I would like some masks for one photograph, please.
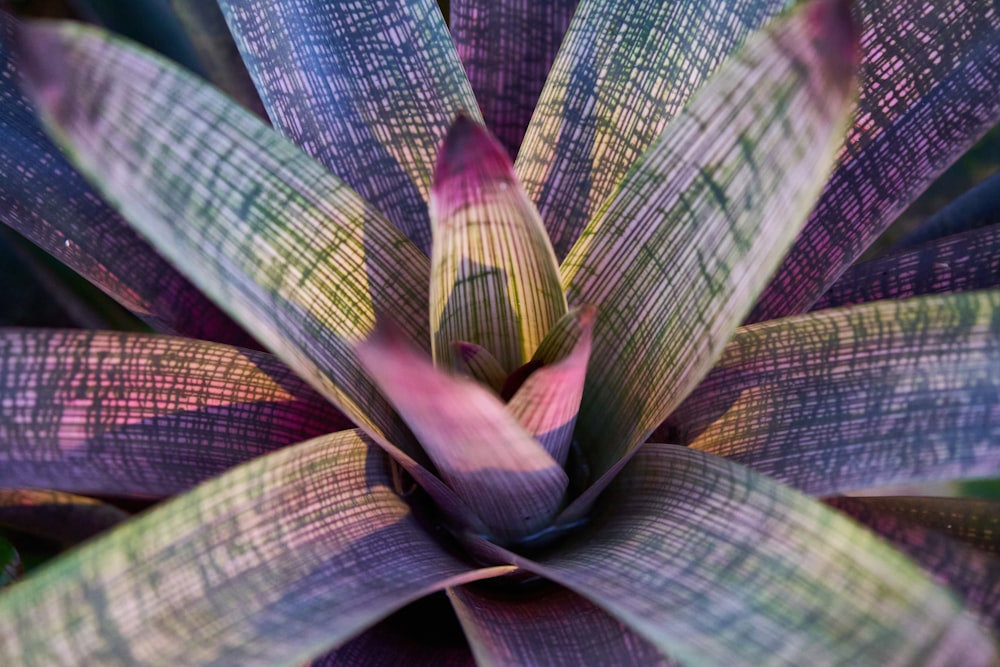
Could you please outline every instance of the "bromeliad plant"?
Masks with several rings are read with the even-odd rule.
[[[630,664],[995,664],[999,566],[986,552],[897,518],[901,504],[838,500],[929,570],[814,498],[882,485],[990,476],[1000,471],[1000,293],[968,291],[959,271],[924,291],[955,292],[802,314],[923,186],[995,122],[1000,112],[1000,16],[989,2],[861,2],[852,11],[839,0],[817,0],[789,9],[767,0],[452,2],[451,36],[430,0],[348,2],[219,0],[260,99],[244,84],[246,72],[217,56],[216,80],[275,128],[177,66],[100,30],[71,24],[5,25],[1,215],[171,337],[111,332],[12,330],[0,335],[0,486],[31,489],[1,496],[0,518],[44,509],[55,531],[101,532],[121,512],[80,495],[177,497],[49,563],[0,595],[0,664],[298,664],[324,654],[322,664]],[[471,648],[434,646],[400,634],[397,609],[444,590]],[[893,280],[838,292],[841,303],[912,294],[924,276],[909,250],[885,271]],[[922,513],[953,511],[956,533],[968,530],[982,503],[924,500]],[[14,80],[16,70],[51,135],[104,199],[98,198],[44,138]],[[178,2],[192,27],[213,16],[206,3]],[[277,356],[219,344],[257,339]],[[218,31],[204,30],[205,53],[219,55]],[[989,240],[967,261],[984,263],[998,244]],[[933,258],[950,240],[916,251]],[[191,285],[242,324],[247,336]]]

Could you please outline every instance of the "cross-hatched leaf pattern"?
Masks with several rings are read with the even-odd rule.
[[[741,463],[810,494],[821,495],[922,480],[945,480],[994,475],[1000,465],[1000,317],[1000,292],[988,291],[867,304],[848,309],[836,309],[744,327],[735,336],[716,366],[671,419],[679,425],[679,442]]]

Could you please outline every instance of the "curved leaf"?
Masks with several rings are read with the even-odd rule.
[[[528,360],[550,328],[566,313],[566,300],[559,282],[558,266],[537,211],[524,192],[501,145],[490,134],[466,116],[459,116],[447,134],[438,159],[430,208],[434,242],[432,252],[430,292],[430,313],[434,359],[437,366],[453,367],[454,341],[468,341],[484,347],[494,356],[508,375]]]
[[[1000,118],[1000,12],[992,0],[945,0],[933,3],[917,0],[887,3],[876,0],[864,0],[858,4],[863,18],[861,92],[854,127],[848,136],[836,170],[804,230],[748,319],[749,323],[804,312],[914,198]]]
[[[925,221],[916,229],[893,246],[894,250],[921,245],[929,241],[988,226],[1000,225],[1000,171],[984,180]]]
[[[567,475],[549,453],[508,412],[505,405],[491,391],[468,379],[444,373],[390,331],[377,329],[370,338],[358,345],[358,353],[366,369],[383,393],[409,425],[440,472],[442,478],[476,513],[496,539],[506,541],[526,536],[544,528],[560,505],[568,485]]]
[[[825,501],[872,530],[918,563],[932,574],[936,580],[951,587],[958,592],[969,609],[977,613],[995,632],[1000,631],[1000,559],[948,537],[939,532],[910,521],[905,513],[883,512],[878,498],[834,498]]]
[[[888,301],[822,312],[746,327],[738,332],[715,368],[671,419],[679,425],[680,442],[739,462],[815,496],[923,480],[947,480],[987,476],[1000,469],[1000,292],[979,292],[896,302]]]
[[[112,663],[297,665],[343,642],[406,603],[440,588],[500,574],[506,568],[476,569],[452,557],[422,530],[406,504],[393,493],[384,454],[353,430],[290,447],[240,467],[128,523],[104,537],[70,553],[0,595],[0,661],[4,664]]]
[[[755,36],[712,77],[673,124],[668,127],[586,229],[560,268],[570,304],[593,303],[599,307],[593,347],[576,434],[597,476],[605,472],[651,432],[707,372],[765,284],[770,267],[776,266],[817,197],[847,119],[856,44],[848,10],[837,0],[808,3]]]
[[[1000,286],[1000,224],[933,240],[923,245],[895,250],[879,258],[856,265],[847,270],[813,306],[812,311],[890,298],[899,299],[928,294],[939,294],[970,291]]]
[[[641,448],[601,501],[604,508],[580,537],[536,563],[516,556],[512,562],[561,584],[596,603],[681,663],[702,665],[911,664],[991,665],[998,659],[993,639],[962,613],[949,592],[933,584],[912,562],[866,531],[821,504],[734,463],[688,448],[648,443]]]
[[[292,0],[279,3],[257,0],[220,0],[220,4],[274,125],[370,201],[426,253],[430,248],[430,231],[426,204],[438,147],[457,111],[480,116],[476,101],[437,4],[432,0],[341,0],[334,3],[311,0]]]
[[[586,224],[596,215],[603,202],[616,191],[629,169],[635,164],[713,71],[751,34],[791,2],[787,0],[581,0],[561,50],[553,64],[517,160],[516,169],[530,196],[537,204],[559,258],[565,257]]]
[[[662,656],[654,647],[626,626],[583,598],[565,589],[549,585],[545,588],[527,588],[521,596],[491,591],[483,587],[467,586],[452,588],[447,591],[481,667],[544,665],[552,667],[575,667],[581,665],[612,665],[620,667],[665,667],[675,664]]]
[[[159,331],[251,347],[255,345],[251,338],[209,301],[132,230],[87,184],[48,139],[39,126],[30,104],[19,89],[17,61],[9,46],[16,25],[9,16],[0,12],[0,149],[0,220],[16,230],[69,266]]]
[[[450,4],[450,31],[482,112],[486,126],[494,133],[513,159],[516,155],[550,69],[576,8],[578,0],[558,0],[543,2],[524,0],[497,2],[489,0],[451,0]]]
[[[82,493],[159,497],[177,493],[249,459],[281,447],[351,425],[337,411],[270,355],[193,340],[141,334],[43,330],[7,330],[0,333],[0,472],[0,486],[45,488]]]
[[[67,148],[80,167],[147,237],[203,290],[249,328],[255,335],[386,448],[448,511],[462,513],[461,503],[421,464],[427,460],[358,365],[352,344],[369,333],[378,312],[391,312],[410,340],[426,346],[428,260],[394,227],[344,183],[221,93],[162,59],[94,29],[71,24],[30,26],[22,34],[25,82],[37,99],[49,128]]]

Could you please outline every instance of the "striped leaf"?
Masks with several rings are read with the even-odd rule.
[[[997,172],[960,196],[925,221],[916,229],[894,245],[894,250],[922,245],[929,241],[981,228],[1000,224],[1000,172]]]
[[[159,331],[247,346],[255,345],[252,340],[161,257],[106,205],[69,164],[40,128],[30,104],[19,88],[17,67],[9,45],[16,26],[9,16],[0,12],[0,172],[0,221],[15,229],[90,281]]]
[[[118,507],[87,497],[55,491],[35,489],[0,489],[0,524],[56,543],[63,547],[68,547],[88,539],[111,528],[129,517],[128,513]]]
[[[573,312],[580,333],[575,345],[565,358],[543,366],[532,372],[508,402],[507,410],[545,449],[561,466],[565,466],[570,448],[583,390],[592,341],[592,329],[597,311],[591,307],[584,307]]]
[[[461,114],[447,133],[438,159],[430,208],[434,241],[431,266],[430,312],[435,364],[448,369],[454,366],[454,341],[469,341],[488,349],[508,375],[530,358],[549,329],[566,313],[566,300],[559,283],[558,266],[538,213],[524,192],[501,145],[480,126]]]
[[[367,371],[412,430],[436,466],[442,478],[479,517],[496,540],[505,541],[521,538],[543,529],[558,509],[568,486],[567,475],[549,453],[507,411],[502,401],[489,390],[468,379],[447,374],[435,368],[430,360],[411,348],[393,332],[380,329],[358,346],[358,353]]]
[[[189,664],[297,665],[343,642],[406,603],[435,590],[502,573],[504,568],[474,569],[450,555],[424,532],[405,502],[393,493],[383,452],[352,430],[289,447],[240,467],[70,553],[0,595],[0,663],[9,665],[50,664]]]
[[[543,2],[532,0],[509,0],[502,2],[483,0],[451,0],[449,25],[454,42],[480,106],[487,127],[491,129],[512,158],[516,156],[549,71],[579,0],[558,0]]]
[[[236,46],[217,2],[200,0],[170,0],[170,5],[189,40],[207,79],[245,107],[266,120],[267,114]]]
[[[911,664],[993,665],[998,659],[993,639],[964,614],[949,592],[932,583],[918,567],[870,533],[817,502],[734,463],[689,448],[646,443],[602,499],[603,510],[579,538],[536,563],[516,556],[513,561],[590,599],[681,663],[698,665]]]
[[[873,498],[851,498],[837,497],[826,502],[886,539],[932,574],[936,581],[949,586],[959,594],[967,607],[979,615],[994,633],[1000,631],[1000,562],[995,553],[987,554],[958,540],[946,537],[944,533],[925,527],[927,523],[921,520],[928,515],[915,516],[907,511],[902,512],[882,511],[887,499]],[[947,513],[958,523],[967,516],[956,507],[951,507]]]
[[[897,299],[929,294],[940,294],[978,290],[1000,286],[1000,224],[929,241],[922,245],[895,250],[879,258],[853,266],[845,272],[813,306],[812,310],[818,310],[890,298]]]
[[[195,282],[316,388],[377,439],[445,507],[461,512],[460,504],[420,463],[426,459],[358,365],[352,345],[370,332],[377,312],[391,313],[411,341],[427,342],[428,259],[349,187],[224,95],[166,61],[84,25],[38,25],[23,30],[24,75],[52,132],[69,151],[78,166],[145,236]]]
[[[80,493],[158,497],[173,495],[247,460],[292,443],[349,426],[349,422],[271,355],[192,340],[140,334],[42,330],[5,330],[0,335],[0,437],[0,486],[45,488]]]
[[[1000,292],[978,292],[895,302],[887,301],[753,325],[740,330],[713,371],[671,419],[680,425],[680,442],[741,463],[815,496],[887,485],[996,475],[1000,467]]]
[[[546,222],[557,256],[563,258],[604,201],[615,192],[629,170],[707,78],[748,36],[791,2],[787,0],[687,0],[671,2],[656,0],[582,0],[550,73],[517,161],[517,172]]]
[[[422,250],[429,252],[431,240],[427,204],[438,147],[458,110],[478,116],[478,106],[435,0],[343,0],[333,3],[316,0],[292,0],[279,3],[259,0],[218,0],[274,125],[375,205]]]
[[[735,56],[726,62],[635,167],[624,184],[590,224],[560,268],[570,304],[593,303],[599,308],[587,381],[576,433],[597,475],[606,471],[660,423],[710,368],[789,245],[819,193],[847,117],[855,48],[852,24],[842,3],[825,0],[808,4],[758,34]]]
[[[542,588],[536,586],[529,588],[520,595],[493,591],[473,585],[450,588],[448,592],[479,665],[490,667],[545,665],[552,667],[575,667],[581,665],[612,665],[622,667],[664,667],[675,664],[662,656],[654,647],[619,621],[588,601],[565,589],[549,585]]]
[[[943,534],[957,541],[965,542],[978,550],[1000,555],[1000,505],[997,501],[971,498],[929,497],[888,497],[863,498],[832,498],[828,503],[856,517],[875,515],[889,520],[892,516],[901,522],[920,526]]]
[[[932,3],[916,0],[887,3],[876,0],[858,2],[863,17],[861,87],[857,114],[835,172],[803,232],[749,318],[753,322],[804,312],[914,198],[937,176],[1000,119],[1000,11],[991,0],[944,0]]]

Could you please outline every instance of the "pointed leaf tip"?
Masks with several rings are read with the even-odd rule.
[[[459,113],[449,129],[441,146],[434,174],[434,187],[437,191],[454,179],[464,175],[471,180],[514,179],[512,164],[506,150],[488,130],[464,113]]]

